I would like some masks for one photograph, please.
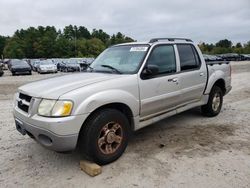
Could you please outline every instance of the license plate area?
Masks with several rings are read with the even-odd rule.
[[[23,127],[23,123],[20,121],[16,119],[15,121],[16,127],[16,128],[22,135],[26,135],[27,132],[26,131]]]

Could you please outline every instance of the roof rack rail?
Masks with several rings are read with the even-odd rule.
[[[171,41],[180,40],[184,40],[188,42],[194,42],[190,39],[182,38],[154,38],[150,40],[149,43],[153,43],[161,40],[166,40]]]

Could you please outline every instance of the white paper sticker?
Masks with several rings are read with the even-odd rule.
[[[148,47],[131,47],[130,51],[147,51]]]

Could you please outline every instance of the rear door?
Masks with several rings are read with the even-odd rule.
[[[190,44],[177,44],[178,53],[180,61],[180,66],[179,81],[182,92],[181,101],[179,101],[183,104],[191,103],[200,100],[203,94],[206,85],[207,77],[207,71],[205,63],[202,63],[198,53],[194,45]]]
[[[156,45],[152,50],[148,58],[145,66],[152,65],[158,66],[159,70],[158,74],[151,77],[146,78],[140,77],[139,80],[139,84],[141,104],[141,108],[140,115],[142,118],[148,116],[152,116],[160,114],[172,109],[179,104],[180,100],[181,90],[180,92],[180,87],[178,83],[177,66],[176,61],[176,48],[172,45],[166,44],[162,45]]]

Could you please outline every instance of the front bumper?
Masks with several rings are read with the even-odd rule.
[[[40,69],[39,72],[44,73],[54,73],[58,71],[55,69]]]
[[[30,137],[34,139],[43,146],[49,149],[56,151],[69,151],[74,150],[77,144],[78,136],[78,134],[71,135],[67,135],[61,136],[54,133],[48,130],[43,129],[30,124],[19,119],[15,117],[16,128],[21,134],[26,135],[26,134],[30,136]]]
[[[17,69],[13,69],[10,71],[17,73],[21,73],[19,74],[23,73],[27,73],[31,71],[31,69],[27,68],[19,68]]]
[[[24,135],[28,135],[33,138],[39,143],[43,146],[51,150],[58,151],[67,151],[74,150],[76,147],[80,130],[83,123],[87,117],[87,114],[59,118],[55,118],[43,117],[36,114],[30,114],[25,112],[16,106],[15,105],[13,113],[16,125],[17,130]]]

